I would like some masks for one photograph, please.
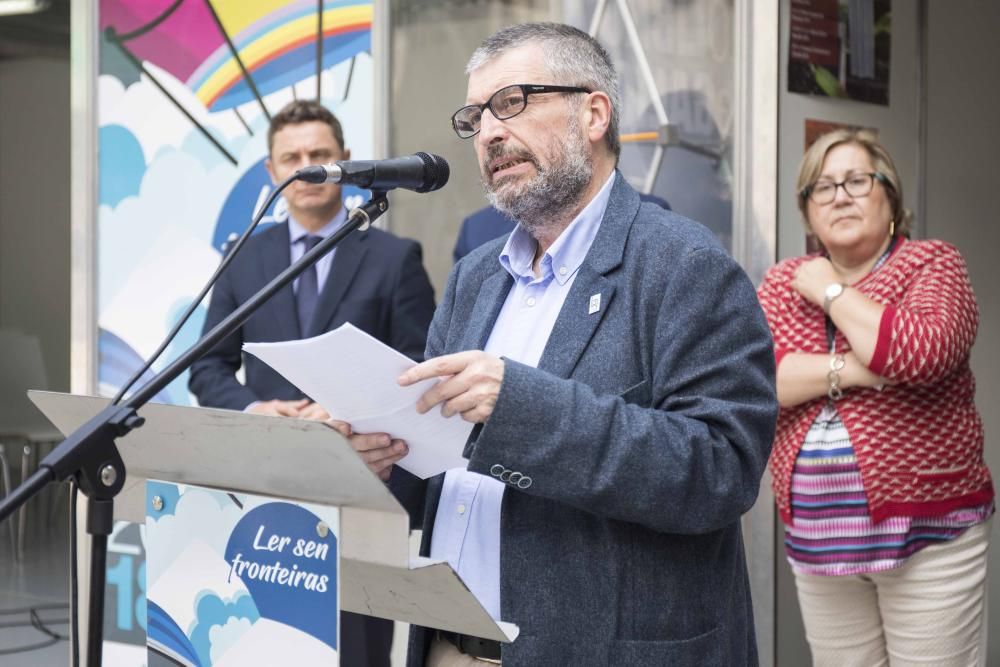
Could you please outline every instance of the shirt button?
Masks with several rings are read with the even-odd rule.
[[[466,506],[463,504],[459,504],[457,508],[458,514],[462,515],[463,514],[464,514],[466,510]]]
[[[533,297],[528,297],[526,300],[526,305],[529,307],[533,307],[536,303],[536,299]]]
[[[568,271],[567,267],[563,266],[559,268],[559,274],[565,276],[568,272]]]

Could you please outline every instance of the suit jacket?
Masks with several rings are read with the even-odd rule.
[[[427,329],[434,310],[434,293],[422,264],[420,244],[372,228],[347,235],[338,245],[308,332],[299,330],[293,285],[286,285],[245,322],[241,329],[220,343],[192,366],[189,387],[203,406],[241,410],[256,400],[292,400],[304,397],[303,393],[256,357],[242,355],[242,342],[276,342],[315,336],[348,322],[413,359],[422,359]],[[288,224],[280,224],[252,236],[214,286],[203,332],[209,331],[291,264]],[[341,616],[341,665],[345,667],[389,667],[393,622],[344,612]],[[420,489],[405,478],[394,483],[393,489],[403,503]],[[234,375],[241,365],[245,365],[246,385],[239,383]]]
[[[491,240],[507,235],[516,227],[516,222],[492,206],[488,206],[475,212],[463,220],[453,251],[453,261],[456,262],[476,248]],[[672,209],[667,201],[655,195],[640,194],[640,200],[656,204],[667,210]]]
[[[348,322],[411,358],[422,360],[427,330],[434,308],[434,292],[422,264],[420,244],[371,228],[365,232],[355,231],[338,244],[326,282],[322,289],[309,332],[299,330],[292,284],[287,285],[250,317],[239,331],[221,342],[192,366],[189,387],[203,406],[241,410],[257,400],[294,400],[304,396],[297,388],[256,357],[242,355],[242,343],[286,341],[315,336]],[[250,238],[240,253],[215,284],[204,326],[206,333],[290,264],[288,224],[278,224]],[[240,384],[234,375],[241,365],[245,365],[246,385]]]
[[[520,637],[503,648],[503,665],[749,665],[757,662],[751,602],[739,520],[756,499],[773,437],[777,412],[772,341],[751,281],[704,227],[641,200],[618,173],[603,222],[558,317],[537,369],[507,360],[499,396],[491,417],[473,432],[465,451],[470,471],[508,481],[501,512],[500,576],[501,618],[520,626]],[[454,268],[428,337],[427,357],[483,347],[513,282],[497,260],[504,241],[499,239],[473,252]],[[424,506],[423,554],[427,556],[444,475],[430,480]],[[429,632],[415,627],[410,637],[410,665],[421,665],[429,645]],[[600,294],[600,308],[591,313],[592,296]],[[499,477],[504,470],[521,474]]]

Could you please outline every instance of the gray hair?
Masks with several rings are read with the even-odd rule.
[[[621,146],[619,135],[621,100],[616,71],[608,53],[598,41],[586,33],[569,25],[546,22],[522,24],[506,27],[498,31],[485,40],[472,55],[466,66],[466,74],[470,74],[476,69],[516,48],[529,44],[538,44],[542,49],[545,67],[554,78],[553,82],[522,82],[527,83],[549,83],[561,85],[574,85],[606,93],[611,100],[611,117],[605,138],[609,149],[616,159],[620,156]]]

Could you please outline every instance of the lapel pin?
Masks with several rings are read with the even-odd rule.
[[[588,314],[594,314],[600,310],[601,300],[601,293],[597,293],[590,297],[589,305]]]

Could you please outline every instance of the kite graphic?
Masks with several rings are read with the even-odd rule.
[[[234,166],[238,160],[169,92],[145,64],[150,63],[167,72],[190,89],[209,112],[232,111],[251,135],[252,131],[236,107],[255,100],[266,118],[271,119],[263,98],[316,74],[316,99],[320,99],[321,71],[350,58],[352,65],[357,54],[371,51],[372,0],[105,0],[101,3],[100,26],[105,37],[168,98]],[[349,73],[344,95],[350,89]]]

